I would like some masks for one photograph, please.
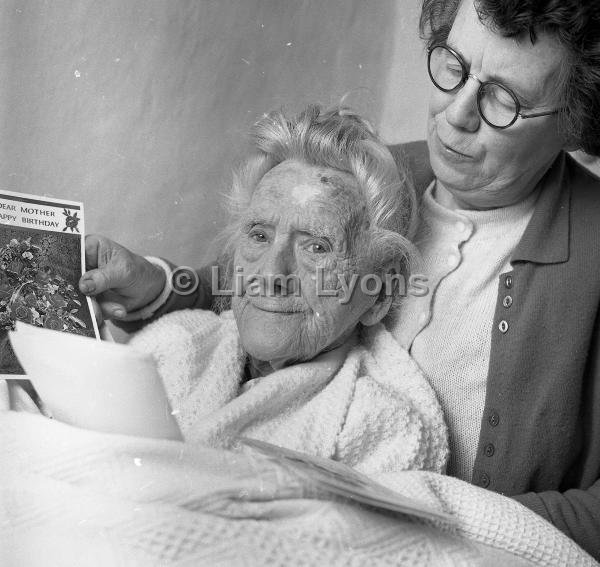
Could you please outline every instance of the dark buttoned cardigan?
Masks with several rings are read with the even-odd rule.
[[[562,152],[540,183],[542,187],[532,218],[511,257],[512,271],[499,274],[484,411],[472,480],[475,484],[513,497],[548,520],[571,537],[596,558],[600,559],[600,186],[600,180]],[[415,143],[390,148],[397,159],[407,158],[420,194],[433,179],[425,143]]]
[[[600,313],[600,180],[561,152],[541,182],[543,186],[532,217],[511,258],[512,271],[499,274],[484,411],[472,480],[475,484],[515,498],[557,526],[596,558],[600,558]],[[425,141],[390,147],[396,160],[407,159],[419,193],[433,180]],[[202,283],[194,293],[184,296],[173,294],[157,315],[186,307],[208,308],[211,304],[210,271],[207,267],[199,270]]]

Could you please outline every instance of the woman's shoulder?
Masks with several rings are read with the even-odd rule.
[[[434,174],[430,164],[428,147],[426,141],[423,140],[387,146],[400,169],[407,168],[414,182],[417,193],[420,196],[434,179]]]
[[[443,414],[437,397],[426,375],[408,351],[402,347],[381,322],[367,329],[363,336],[364,353],[362,378],[363,387],[375,388],[385,393],[390,404],[400,404],[411,411],[415,410],[422,414],[425,420],[431,426],[443,428]]]
[[[565,175],[563,183],[568,183],[570,188],[569,215],[569,231],[570,247],[572,252],[571,257],[580,262],[585,266],[591,264],[596,265],[600,258],[600,197],[600,178],[567,154],[566,159]],[[594,278],[594,286],[597,282],[597,278]]]
[[[366,368],[375,367],[378,375],[387,377],[394,384],[398,376],[414,379],[421,381],[426,379],[421,369],[410,354],[398,341],[382,322],[370,327],[363,328],[361,335],[360,345],[366,350],[365,360],[370,361]]]
[[[187,309],[164,315],[137,333],[129,343],[136,349],[153,357],[173,408],[178,411],[178,420],[185,435],[189,429],[190,424],[203,415],[221,406],[233,397],[238,388],[240,375],[245,358],[231,311],[218,315],[210,311],[195,309]]]
[[[365,472],[394,471],[417,468],[439,471],[443,470],[447,455],[447,432],[441,408],[427,378],[410,355],[383,325],[379,324],[363,329],[361,341],[349,355],[354,357],[360,352],[361,365],[342,431],[338,438],[338,451],[343,460]]]
[[[600,177],[575,160],[572,156],[567,154],[565,168],[566,174],[565,179],[568,180],[571,190],[571,199],[572,213],[576,219],[582,216],[600,219]]]

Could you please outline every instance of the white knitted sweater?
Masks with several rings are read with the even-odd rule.
[[[363,329],[359,343],[348,350],[324,353],[311,361],[286,367],[254,381],[251,387],[242,387],[246,355],[242,349],[236,325],[231,310],[219,316],[211,312],[199,310],[184,310],[164,316],[135,335],[130,342],[138,350],[152,354],[155,358],[173,409],[186,440],[214,446],[226,446],[236,435],[244,435],[310,454],[341,461],[366,473],[387,472],[411,469],[443,471],[447,457],[447,433],[440,406],[424,375],[410,356],[381,324]]]

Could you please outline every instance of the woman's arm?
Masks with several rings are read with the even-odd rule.
[[[213,296],[211,292],[211,270],[209,266],[196,271],[178,272],[172,264],[169,278],[164,269],[113,241],[100,235],[87,235],[86,240],[86,264],[87,270],[80,279],[79,287],[83,294],[96,298],[102,313],[97,315],[110,320],[130,331],[140,327],[164,313],[191,307],[209,309],[213,306]],[[166,298],[149,313],[143,310],[162,296]],[[196,283],[193,289],[178,285],[175,278],[179,274],[181,283],[191,281]],[[165,290],[169,291],[168,286],[172,286],[167,297]]]
[[[537,513],[571,538],[596,559],[600,561],[600,478],[588,490],[574,489],[567,490],[563,493],[556,491],[549,491],[537,493],[531,492],[515,496],[513,498]]]
[[[172,271],[168,276],[171,281],[165,281],[165,286],[171,286],[170,292],[163,304],[158,307],[149,317],[140,317],[133,313],[126,320],[114,318],[111,322],[129,333],[136,331],[164,314],[190,308],[216,311],[216,300],[219,296],[213,294],[211,277],[213,264],[194,270],[185,267],[185,271],[178,272],[176,266],[169,263]],[[178,289],[176,281],[178,273],[185,276],[182,281],[191,282],[190,286],[186,283],[183,289]]]

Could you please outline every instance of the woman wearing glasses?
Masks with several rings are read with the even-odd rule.
[[[578,148],[600,156],[600,7],[587,0],[520,2],[509,0],[424,0],[420,28],[428,43],[428,70],[432,83],[428,122],[428,156],[424,143],[391,148],[398,160],[408,158],[421,193],[421,219],[417,241],[423,260],[420,271],[428,276],[429,294],[408,297],[388,324],[400,343],[408,348],[427,375],[442,404],[449,427],[451,447],[449,474],[519,500],[564,531],[594,556],[600,558],[600,194],[600,182],[571,159],[564,151]],[[103,301],[106,315],[115,319],[117,311],[135,310],[147,317],[157,307],[166,276],[157,268],[104,238],[88,238],[88,263],[100,267],[82,277],[82,290],[95,295],[111,289],[110,301]],[[210,305],[209,283],[184,296],[172,293],[156,314],[179,308]]]
[[[559,527],[596,557],[600,557],[600,451],[600,269],[600,183],[563,152],[578,147],[595,156],[600,152],[600,8],[589,2],[449,2],[425,0],[420,27],[428,42],[428,70],[432,85],[427,128],[431,177],[422,176],[421,220],[417,243],[423,256],[422,272],[429,276],[430,295],[420,297],[409,296],[396,315],[392,329],[428,375],[443,407],[451,435],[451,457],[448,473],[481,486],[514,497]]]

